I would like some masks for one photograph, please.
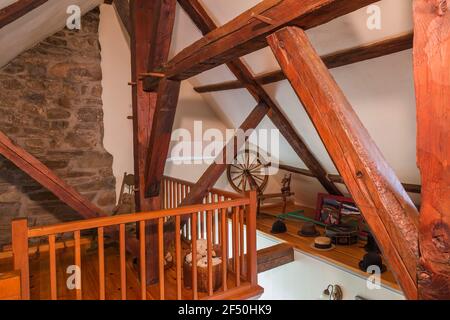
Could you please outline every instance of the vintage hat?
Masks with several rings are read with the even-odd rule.
[[[381,253],[381,252],[377,244],[375,239],[372,234],[368,234],[367,239],[367,243],[364,247],[364,249],[367,251],[365,252],[370,252]]]
[[[277,221],[276,220],[272,226],[271,233],[276,234],[284,233],[287,232],[287,228],[286,225],[283,220],[279,219]]]
[[[311,244],[311,247],[317,250],[322,251],[326,251],[333,250],[335,247],[334,243],[333,245],[331,239],[327,237],[316,237],[313,244]]]
[[[362,271],[367,272],[369,267],[374,266],[378,267],[382,273],[386,271],[386,266],[382,263],[382,259],[381,255],[375,252],[368,252],[359,263],[359,267]]]
[[[306,237],[315,237],[320,236],[320,233],[316,228],[315,224],[311,222],[304,223],[301,229],[298,233],[298,235]]]

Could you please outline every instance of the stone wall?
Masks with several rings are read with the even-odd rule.
[[[97,7],[82,18],[82,31],[62,30],[20,55],[0,70],[0,130],[10,137],[13,141],[43,162],[59,176],[98,206],[110,212],[115,203],[115,180],[112,170],[112,156],[103,148],[103,122],[100,56],[100,47],[98,39],[99,11]],[[10,223],[13,218],[28,216],[30,225],[44,225],[68,220],[81,219],[79,215],[30,178],[15,167],[11,162],[0,156],[0,246],[10,242]]]

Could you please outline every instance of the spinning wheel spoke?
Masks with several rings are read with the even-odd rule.
[[[255,189],[259,189],[257,190],[262,193],[268,182],[268,175],[264,169],[268,166],[264,164],[265,162],[261,161],[259,153],[247,150],[239,153],[232,164],[228,165],[227,174],[228,180],[233,189],[240,193]]]

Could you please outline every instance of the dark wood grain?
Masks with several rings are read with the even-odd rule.
[[[301,1],[295,0],[265,0],[240,15],[223,26],[209,33],[207,37],[201,39],[183,50],[167,63],[162,69],[168,78],[176,80],[184,80],[222,64],[267,46],[266,37],[275,31],[287,25],[298,25],[306,29],[314,27],[361,8],[377,0],[305,0]],[[255,15],[261,15],[274,21],[272,25],[258,19],[255,19]],[[151,89],[155,84],[151,78],[147,78],[146,86]]]
[[[34,9],[40,6],[49,0],[19,0],[0,10],[0,29],[20,18]]]
[[[258,274],[266,271],[271,270],[289,263],[294,261],[294,251],[293,246],[285,243],[282,243],[277,245],[262,249],[257,251]]]
[[[277,59],[316,128],[327,150],[344,180],[349,190],[377,239],[384,256],[408,299],[417,299],[417,282],[416,271],[418,255],[418,214],[417,210],[396,176],[383,157],[381,153],[319,56],[312,46],[303,30],[291,26],[277,32],[267,39]]]
[[[447,1],[436,1],[414,0],[414,29],[415,33],[414,52],[414,67],[417,110],[417,162],[422,176],[422,202],[420,216],[419,238],[420,250],[420,262],[418,270],[419,290],[419,298],[424,299],[450,300],[450,143],[450,133],[449,128],[450,108],[450,7]]]
[[[354,47],[352,48],[339,51],[322,56],[322,59],[329,69],[335,68],[383,56],[407,50],[412,48],[413,38],[413,32],[407,33],[392,37],[368,44]],[[241,81],[238,80],[234,81],[230,81],[214,84],[196,87],[193,89],[199,93],[204,93],[244,88],[244,85]],[[277,70],[254,77],[260,86],[284,80],[287,79],[282,70]]]
[[[249,68],[239,59],[236,59],[227,63],[228,68],[235,75],[257,102],[264,102],[270,109],[268,116],[281,133],[290,144],[296,153],[305,164],[314,174],[325,189],[332,194],[340,194],[339,190],[327,177],[326,171],[298,133],[277,105],[263,88],[254,78]],[[198,27],[203,34],[211,32],[217,28],[216,24],[206,12],[198,0],[177,0]]]
[[[136,211],[147,211],[158,210],[161,206],[159,197],[145,198],[145,176],[147,156],[154,116],[157,104],[157,93],[148,93],[143,90],[143,83],[139,79],[141,74],[148,72],[148,67],[165,63],[169,53],[175,14],[175,2],[171,0],[164,1],[130,0],[131,35],[130,39],[132,74],[132,85],[133,127],[135,183],[136,189]],[[146,260],[147,264],[146,269],[147,273],[146,278],[148,283],[153,283],[158,280],[157,239],[155,224],[148,223],[146,227]]]

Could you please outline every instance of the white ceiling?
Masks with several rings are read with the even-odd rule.
[[[420,177],[415,162],[415,103],[412,73],[411,50],[331,70],[334,76],[388,161],[403,181],[411,183],[420,183]],[[412,30],[412,0],[383,0],[377,3],[381,10],[381,30],[369,30],[366,25],[369,16],[365,8],[308,31],[311,41],[319,53],[323,54],[369,42]],[[5,64],[17,55],[45,38],[64,26],[67,15],[65,11],[68,5],[77,4],[86,12],[103,1],[100,0],[49,0],[47,3],[0,30],[0,41],[2,48],[0,55],[0,66]],[[287,81],[266,86],[268,92],[285,113],[327,170],[331,173],[337,172],[319,137],[294,92]],[[201,95],[227,125],[237,127],[252,109],[256,102],[244,89]],[[217,23],[221,25],[258,3],[258,0],[200,0]],[[203,36],[178,5],[175,29],[171,51],[172,56]],[[270,49],[265,48],[243,58],[254,73],[258,74],[279,69],[278,65]],[[198,75],[188,81],[195,86],[236,79],[224,65]],[[305,167],[284,139],[282,140],[281,161],[300,167]],[[267,117],[258,128],[274,128]],[[13,0],[0,0],[0,8],[10,4]],[[317,191],[321,191],[321,187],[317,184]]]

